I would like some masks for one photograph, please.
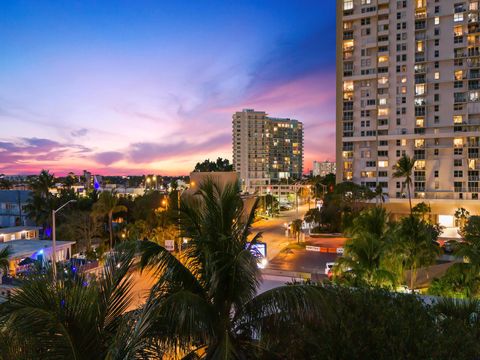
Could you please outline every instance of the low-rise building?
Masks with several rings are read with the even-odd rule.
[[[9,274],[14,275],[21,270],[23,265],[28,263],[27,258],[33,261],[47,262],[51,260],[53,251],[52,246],[52,241],[48,240],[15,240],[0,244],[0,251],[8,246],[11,253],[9,257]],[[72,252],[72,246],[76,243],[72,241],[56,241],[56,261],[62,261],[70,259]]]
[[[0,228],[0,243],[8,242],[16,240],[39,240],[39,232],[41,228],[36,226],[13,226],[15,227]]]

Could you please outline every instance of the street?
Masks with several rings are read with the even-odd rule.
[[[277,217],[266,220],[260,220],[253,225],[253,234],[260,232],[262,233],[262,241],[267,243],[267,258],[269,261],[275,257],[284,248],[292,241],[296,241],[293,237],[287,238],[285,235],[285,228],[284,224],[298,218],[302,218],[308,209],[308,204],[298,206],[298,215],[296,209],[281,212],[279,216]]]

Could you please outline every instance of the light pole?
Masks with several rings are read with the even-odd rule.
[[[63,208],[70,203],[75,202],[78,200],[72,199],[67,202],[55,210],[52,210],[52,267],[54,284],[56,284],[57,275],[56,262],[56,222],[55,217],[57,212],[58,212]]]

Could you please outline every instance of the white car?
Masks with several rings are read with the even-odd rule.
[[[335,264],[335,262],[327,262],[326,264],[325,271],[325,275],[329,275],[331,273],[332,269]]]

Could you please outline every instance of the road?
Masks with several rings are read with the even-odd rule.
[[[253,234],[260,232],[262,233],[262,241],[267,243],[267,258],[269,261],[279,254],[281,250],[287,246],[292,241],[296,241],[292,238],[287,238],[285,235],[285,223],[288,223],[297,218],[303,218],[303,216],[308,210],[308,204],[298,206],[298,215],[296,209],[281,212],[279,216],[265,220],[258,221],[253,226]]]
[[[296,210],[285,211],[281,213],[279,217],[259,221],[254,224],[253,229],[253,233],[262,232],[263,237],[262,241],[267,242],[267,255],[268,259],[272,259],[279,254],[279,252],[295,239],[286,237],[284,223],[289,222],[297,218],[302,218],[305,213],[308,209],[308,204],[299,206],[298,215]],[[131,273],[135,287],[132,288],[133,300],[131,305],[128,310],[132,310],[141,306],[145,301],[151,288],[155,282],[156,278],[152,270],[142,272],[135,270]],[[273,276],[266,276],[259,292],[265,291],[269,289],[283,285],[285,282],[283,278]]]

